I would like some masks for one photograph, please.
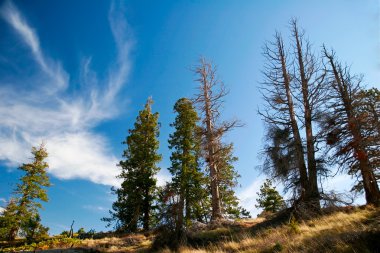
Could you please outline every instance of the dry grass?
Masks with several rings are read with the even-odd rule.
[[[168,249],[163,249],[158,252],[165,253],[177,252],[184,253],[203,253],[208,252],[221,253],[244,252],[260,252],[264,253],[277,252],[380,252],[380,208],[366,207],[368,208],[347,208],[337,212],[300,223],[296,222],[283,224],[276,227],[269,227],[258,230],[265,220],[264,218],[241,220],[230,226],[221,227],[216,229],[197,232],[190,235],[189,242],[192,246],[182,247],[175,251]],[[153,237],[147,237],[141,234],[137,234],[119,238],[107,238],[96,240],[84,240],[81,246],[88,249],[93,249],[102,252],[151,252],[150,248],[152,244]]]
[[[375,208],[369,207],[363,210],[359,209],[348,212],[341,212],[300,223],[294,223],[292,226],[287,224],[274,228],[269,228],[256,233],[251,233],[249,228],[255,227],[256,223],[252,221],[242,222],[241,229],[235,236],[231,236],[231,240],[226,240],[199,248],[185,247],[179,249],[180,253],[195,252],[213,252],[217,253],[238,252],[375,252],[380,251],[380,210]],[[253,223],[250,227],[245,223]],[[171,252],[167,249],[161,252]]]
[[[119,252],[146,252],[151,248],[152,238],[144,236],[143,234],[137,234],[135,235],[129,235],[124,237],[118,238],[115,237],[99,239],[87,239],[82,241],[81,246],[83,248],[90,249],[102,252],[110,252],[114,253]]]

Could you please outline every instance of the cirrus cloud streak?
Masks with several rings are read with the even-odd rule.
[[[0,8],[0,15],[12,29],[24,48],[28,49],[28,54],[24,56],[25,61],[35,65],[37,70],[29,80],[33,85],[31,89],[16,83],[10,83],[0,80],[0,162],[10,168],[28,161],[31,146],[38,145],[41,141],[45,141],[49,154],[49,172],[58,178],[65,179],[79,178],[89,180],[95,183],[118,186],[120,182],[115,176],[119,173],[116,164],[118,159],[112,154],[111,146],[107,138],[93,129],[101,123],[115,117],[119,114],[116,105],[121,103],[117,96],[127,81],[131,65],[129,56],[133,45],[133,40],[130,35],[129,27],[122,12],[112,4],[109,13],[109,20],[117,51],[116,59],[109,66],[105,80],[99,80],[95,71],[91,69],[91,57],[82,58],[80,73],[81,77],[80,89],[73,94],[69,93],[70,75],[64,69],[60,61],[47,55],[44,51],[36,29],[29,24],[27,20],[12,2],[5,2]]]

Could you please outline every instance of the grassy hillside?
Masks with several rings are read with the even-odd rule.
[[[176,252],[186,253],[191,252],[216,252],[221,253],[226,252],[261,252],[265,253],[274,252],[380,252],[380,208],[366,207],[367,208],[346,207],[326,215],[305,221],[299,222],[292,219],[279,223],[271,219],[258,218],[237,221],[221,226],[189,232],[188,239],[188,244],[175,251],[168,248],[152,249],[155,234],[142,234],[128,235],[118,238],[88,239],[77,242],[71,245],[60,245],[63,247],[80,248],[81,252],[91,251],[106,252],[159,252],[163,253]]]
[[[344,211],[340,211],[333,214],[299,223],[293,220],[279,226],[256,229],[264,220],[255,224],[255,221],[243,221],[239,222],[239,228],[227,228],[198,233],[195,237],[209,237],[215,239],[215,237],[224,237],[224,239],[202,247],[183,247],[179,252],[380,252],[380,209],[368,208],[364,209],[348,209]]]

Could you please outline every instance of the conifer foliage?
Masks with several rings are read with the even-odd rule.
[[[48,236],[48,232],[49,228],[46,227],[41,224],[41,218],[39,214],[38,213],[32,215],[24,222],[22,227],[23,229],[21,233],[26,239],[28,243],[32,243],[33,241],[42,239],[43,238]]]
[[[153,101],[150,97],[145,105],[144,109],[140,111],[135,123],[133,129],[129,130],[129,135],[123,143],[128,146],[124,151],[123,156],[125,160],[120,161],[121,173],[119,176],[123,181],[119,189],[114,190],[117,198],[113,205],[113,211],[110,211],[111,217],[102,219],[110,224],[115,221],[115,228],[120,231],[134,232],[141,227],[145,230],[149,230],[152,222],[153,204],[155,199],[156,183],[156,175],[160,168],[156,165],[161,159],[161,155],[158,154],[159,143],[158,139],[159,133],[158,113],[153,113],[151,108]]]
[[[272,182],[270,179],[266,179],[266,180],[261,187],[259,193],[257,193],[259,198],[257,199],[257,203],[259,203],[255,206],[258,208],[262,208],[266,212],[275,213],[279,211],[285,207],[285,203],[282,197],[276,189],[276,188],[272,186]]]
[[[172,166],[168,169],[172,175],[172,180],[171,187],[179,198],[177,208],[176,231],[180,234],[184,225],[189,225],[192,219],[200,218],[199,217],[198,207],[201,200],[206,194],[202,185],[204,182],[204,177],[200,169],[199,163],[200,141],[197,134],[197,125],[198,117],[191,101],[185,98],[181,98],[175,103],[174,110],[177,114],[174,123],[170,125],[175,128],[174,133],[170,135],[169,143],[169,147],[172,151],[171,158]]]
[[[222,211],[224,216],[230,218],[245,218],[250,217],[250,213],[239,205],[239,200],[235,193],[235,189],[238,185],[238,179],[240,175],[235,168],[234,163],[239,159],[233,155],[233,144],[231,143],[229,144],[220,144],[222,145],[219,149],[217,163],[218,163],[218,167],[221,172],[218,177],[218,183],[220,194]]]
[[[32,147],[32,153],[34,157],[32,163],[23,164],[19,169],[25,173],[21,178],[15,189],[15,197],[10,200],[3,214],[0,218],[0,235],[11,241],[15,239],[19,232],[26,234],[29,240],[35,239],[35,237],[47,234],[48,229],[40,224],[40,219],[38,211],[42,206],[41,201],[47,202],[48,198],[46,188],[50,186],[49,178],[47,172],[48,165],[45,160],[48,155],[47,151],[44,145],[42,144],[38,147]],[[31,234],[30,231],[34,231]]]

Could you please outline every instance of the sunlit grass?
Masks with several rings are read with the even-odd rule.
[[[250,233],[248,229],[244,232],[240,231],[237,239],[218,242],[199,249],[188,247],[181,247],[178,252],[219,252],[223,253],[232,252],[370,252],[365,238],[372,235],[376,237],[380,235],[380,224],[379,209],[369,207],[363,210],[358,209],[348,213],[344,212],[338,212],[332,215],[321,217],[297,224],[298,228],[297,233],[287,224],[274,228],[270,228],[254,234]],[[242,227],[247,228],[242,220]],[[165,252],[171,252],[166,249]],[[376,238],[371,239],[376,240]]]
[[[221,226],[214,229],[193,232],[189,234],[188,243],[193,246],[183,246],[175,251],[168,248],[162,249],[158,252],[165,253],[177,252],[184,253],[192,252],[199,253],[212,252],[216,253],[251,252],[269,253],[273,252],[372,252],[380,247],[380,209],[372,207],[364,208],[345,208],[332,214],[301,222],[295,221],[289,221],[275,227],[263,227],[264,218],[241,220],[237,221],[233,224]],[[18,250],[48,249],[61,248],[59,249],[81,248],[103,252],[152,252],[151,248],[153,244],[154,234],[147,235],[141,234],[133,234],[120,237],[108,237],[100,239],[89,239],[81,240],[73,238],[53,238],[48,241],[26,247]],[[257,229],[258,224],[262,229]]]
[[[198,247],[185,246],[181,247],[177,250],[173,251],[168,248],[162,249],[158,252],[165,253],[177,252],[184,253],[199,253],[212,252],[216,253],[245,252],[318,252],[370,252],[366,241],[364,240],[369,232],[375,235],[380,235],[380,219],[379,215],[380,211],[378,208],[368,207],[364,209],[355,208],[337,212],[331,215],[328,215],[302,222],[287,223],[279,226],[263,229],[258,232],[253,232],[252,228],[266,220],[264,218],[241,220],[237,221],[233,226],[220,227],[215,229],[195,232],[190,235],[193,241],[202,243]],[[86,247],[98,250],[104,252],[148,252],[154,238],[148,238],[143,235],[134,235],[121,238],[107,238],[95,240],[85,240],[82,244]]]

